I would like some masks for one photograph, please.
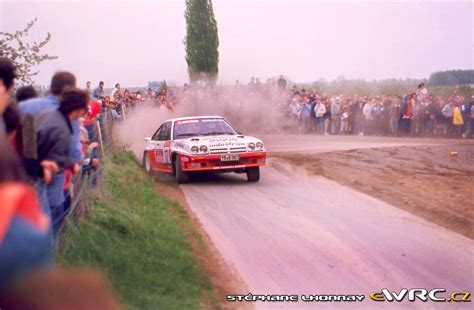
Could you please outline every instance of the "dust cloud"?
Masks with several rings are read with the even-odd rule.
[[[115,128],[115,134],[120,144],[133,151],[140,159],[144,144],[144,138],[152,136],[161,124],[168,119],[183,117],[209,115],[226,117],[236,129],[245,135],[249,135],[269,133],[282,133],[291,126],[290,121],[285,115],[283,110],[286,102],[286,93],[281,91],[274,85],[267,83],[261,85],[260,89],[249,91],[247,86],[237,84],[233,86],[199,86],[174,88],[168,89],[168,104],[159,104],[154,101],[143,101],[134,107],[126,108],[125,119],[121,120]]]

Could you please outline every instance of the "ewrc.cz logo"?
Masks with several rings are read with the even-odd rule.
[[[446,292],[446,289],[440,288],[436,288],[428,291],[428,290],[420,288],[408,289],[404,288],[398,293],[394,292],[390,292],[389,290],[384,288],[379,292],[374,292],[369,295],[372,300],[380,302],[385,302],[383,301],[392,302],[394,301],[401,302],[407,297],[407,300],[414,303],[417,299],[423,302],[431,301],[438,302],[471,302],[470,296],[471,296],[470,292],[464,291],[458,291],[453,293],[447,298],[443,297],[441,294]]]

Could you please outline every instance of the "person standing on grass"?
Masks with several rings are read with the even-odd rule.
[[[461,100],[461,104],[460,109],[461,107],[461,112],[464,122],[462,130],[462,137],[465,138],[469,137],[471,133],[470,130],[470,116],[471,102],[464,99],[466,98],[462,97]]]
[[[454,101],[451,99],[450,98],[448,102],[442,109],[442,111],[441,111],[445,119],[444,120],[444,121],[446,125],[446,131],[448,136],[452,136],[453,132],[453,119],[454,105]]]
[[[331,133],[334,135],[339,134],[341,117],[341,101],[340,97],[335,97],[337,98],[331,98],[331,104],[330,108],[331,114]]]
[[[45,111],[57,111],[61,104],[61,98],[63,94],[68,88],[75,87],[76,83],[76,78],[71,72],[56,72],[51,81],[50,92],[51,94],[43,98],[35,98],[20,102],[18,107],[22,115],[32,115],[35,119],[35,125],[37,144],[37,150],[38,158],[35,160],[25,159],[28,174],[33,178],[41,177],[41,170],[38,169],[38,162],[56,162],[40,156],[49,146],[50,141],[56,139],[56,137],[45,139],[39,139],[38,134],[38,117]],[[61,210],[65,199],[63,188],[65,181],[65,172],[62,170],[56,172],[52,178],[51,182],[44,180],[37,182],[35,186],[41,200],[43,207],[47,214],[51,214],[52,210]],[[83,157],[82,146],[80,142],[80,125],[78,121],[72,121],[71,126],[73,133],[68,146],[69,150],[68,153],[76,163],[80,163]]]
[[[400,126],[400,130],[403,134],[408,135],[410,134],[411,128],[411,120],[413,116],[413,104],[414,100],[411,94],[409,94],[405,96],[402,108],[401,114]]]
[[[61,96],[59,108],[54,110],[46,110],[41,112],[35,117],[38,148],[38,156],[39,160],[47,160],[56,162],[62,174],[64,174],[64,169],[69,168],[75,174],[79,173],[80,168],[77,162],[72,158],[70,146],[73,138],[73,129],[72,122],[76,121],[85,116],[88,111],[89,96],[88,93],[77,88],[71,88],[65,90]],[[63,189],[64,183],[64,178],[62,178],[61,186],[47,188],[50,195],[54,197],[64,197],[52,202],[51,207],[51,215],[54,235],[56,236],[63,218],[65,201]]]
[[[393,136],[398,136],[399,132],[399,123],[401,107],[401,98],[399,97],[393,97],[391,101],[388,112],[389,122],[389,134]]]
[[[453,126],[453,136],[457,138],[463,137],[462,136],[462,130],[464,125],[464,121],[463,118],[459,104],[457,104],[453,109],[453,120],[452,118]]]
[[[365,135],[370,134],[368,135],[373,134],[373,130],[374,126],[373,127],[374,121],[374,117],[372,111],[372,110],[374,106],[374,100],[372,99],[365,104],[363,108],[363,113],[365,121],[365,129],[364,133]]]
[[[303,133],[306,134],[310,131],[311,127],[311,104],[310,97],[306,95],[303,99],[302,107],[302,111],[301,115],[303,123]]]
[[[355,103],[352,105],[351,110],[351,115],[353,122],[353,133],[357,135],[362,136],[364,133],[364,116],[363,111],[364,103],[362,98],[357,98]]]
[[[317,132],[321,135],[324,135],[324,131],[325,125],[324,116],[326,113],[326,107],[322,102],[320,98],[317,98],[314,110],[316,121]]]
[[[372,108],[371,112],[373,119],[373,133],[377,135],[381,135],[383,132],[384,128],[383,123],[384,107],[382,101],[378,98],[377,98]]]
[[[311,132],[317,132],[316,115],[315,113],[316,99],[317,98],[315,94],[312,94],[310,97],[310,118],[311,126],[310,124]]]
[[[330,132],[331,124],[331,112],[329,99],[326,99],[321,102],[325,105],[325,107],[326,111],[324,115],[324,135],[330,135],[329,130]]]
[[[471,99],[469,116],[470,130],[470,137],[472,137],[474,133],[474,96],[472,96]]]

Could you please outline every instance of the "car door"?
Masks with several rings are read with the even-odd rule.
[[[161,130],[164,128],[164,124],[162,124],[152,137],[150,141],[147,146],[146,150],[152,170],[158,170],[159,166],[158,168],[159,163],[156,159],[157,154],[157,150],[160,146],[161,141],[159,140]]]
[[[171,133],[172,122],[167,122],[162,125],[162,127],[159,132],[158,136],[158,140],[155,147],[155,152],[154,152],[157,170],[164,172],[172,172],[172,169],[170,155]]]

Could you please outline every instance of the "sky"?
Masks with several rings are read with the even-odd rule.
[[[427,78],[431,72],[450,69],[472,69],[474,61],[473,44],[474,40],[473,21],[474,9],[471,1],[436,2],[432,1],[369,1],[253,0],[214,0],[213,4],[219,31],[220,48],[219,80],[227,85],[237,80],[246,83],[254,76],[262,80],[282,74],[297,82],[311,82],[321,79],[332,80],[342,75],[346,78],[380,79],[391,78]],[[68,70],[77,75],[79,86],[90,80],[94,86],[102,79],[108,88],[119,81],[124,86],[146,86],[147,82],[165,79],[171,83],[182,84],[188,81],[183,40],[186,34],[184,14],[185,0],[158,0],[46,1],[0,0],[0,31],[11,32],[22,28],[36,16],[38,20],[28,39],[40,41],[49,31],[53,37],[44,50],[48,54],[58,56],[57,60],[41,64],[35,82],[47,86],[52,75],[59,70]]]

